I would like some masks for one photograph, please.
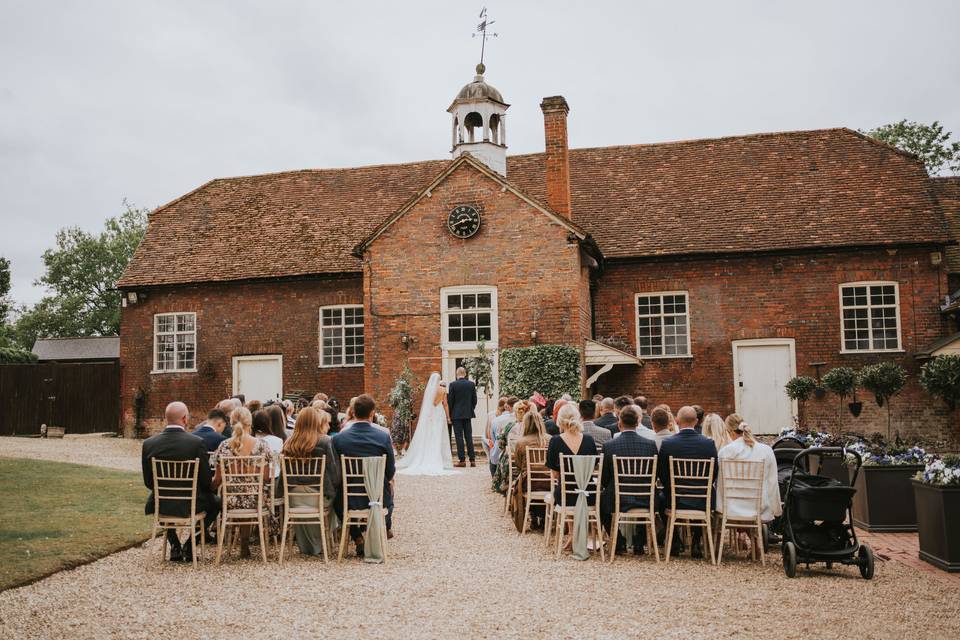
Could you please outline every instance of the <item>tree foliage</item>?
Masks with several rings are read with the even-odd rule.
[[[891,398],[898,393],[905,386],[907,379],[906,370],[901,366],[893,362],[884,362],[876,364],[865,366],[858,373],[861,387],[874,394],[879,406],[887,405],[887,422],[886,435],[889,440],[891,436]]]
[[[960,356],[954,355],[940,355],[927,362],[921,369],[919,380],[920,385],[932,396],[942,398],[951,409],[955,409],[960,401]]]
[[[418,390],[416,376],[406,362],[403,368],[388,396],[388,403],[393,409],[393,420],[397,422],[408,432],[415,412],[414,407],[414,398]]]
[[[114,287],[142,238],[146,229],[147,211],[126,204],[126,211],[119,216],[106,219],[102,233],[92,234],[77,227],[64,228],[57,232],[55,248],[45,251],[43,255],[45,274],[35,283],[51,292],[31,308],[22,309],[16,323],[15,337],[20,346],[29,349],[37,337],[65,337],[118,334],[120,321],[120,294]]]
[[[482,388],[487,398],[492,397],[493,391],[493,367],[494,361],[492,353],[487,351],[485,341],[480,341],[477,346],[477,353],[465,359],[464,366],[470,377],[478,388]]]
[[[8,347],[0,347],[0,364],[34,363],[38,360],[36,355],[29,351],[23,349]]]
[[[857,373],[853,368],[841,366],[831,369],[823,376],[822,381],[823,386],[828,390],[838,396],[839,400],[838,417],[838,433],[842,432],[843,410],[844,399],[848,396],[854,394],[858,384],[858,378]]]
[[[550,398],[558,398],[567,392],[578,401],[580,397],[580,351],[575,347],[567,345],[539,345],[539,346],[504,349],[500,351],[499,377],[501,395],[510,395],[522,398],[527,398],[537,391]]]
[[[13,346],[13,328],[11,325],[11,312],[13,308],[13,304],[10,297],[11,283],[10,261],[6,258],[0,256],[0,347],[9,347]]]
[[[950,142],[952,132],[944,132],[941,124],[936,120],[931,125],[905,120],[881,126],[864,133],[871,137],[915,155],[922,161],[930,175],[935,175],[945,168],[954,173],[960,173],[960,142]]]

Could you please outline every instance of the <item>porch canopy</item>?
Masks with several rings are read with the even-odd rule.
[[[630,365],[643,366],[642,360],[634,355],[603,343],[590,339],[585,339],[584,352],[585,366],[597,366],[601,367],[586,380],[585,385],[588,389],[603,375],[611,370],[616,365]]]

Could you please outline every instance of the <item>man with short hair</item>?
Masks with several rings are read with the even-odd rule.
[[[702,433],[702,427],[705,413],[703,408],[699,405],[696,404],[691,406],[695,411],[697,420],[696,424],[694,428],[697,434]]]
[[[694,430],[697,421],[696,410],[690,406],[684,406],[678,412],[676,418],[680,431],[671,437],[662,441],[660,448],[660,459],[668,462],[659,466],[659,475],[668,504],[671,490],[669,462],[670,458],[679,459],[714,459],[714,478],[717,473],[717,451],[713,440],[698,433]],[[687,509],[704,510],[705,500],[694,498],[677,498],[676,509]],[[691,557],[702,558],[703,552],[701,542],[703,530],[694,526],[692,536]],[[715,488],[711,487],[711,493]]]
[[[226,427],[229,423],[229,418],[221,409],[215,408],[208,412],[206,421],[194,428],[193,434],[203,440],[208,452],[212,452],[216,450],[223,441],[227,439],[223,434]]]
[[[584,434],[590,435],[598,446],[601,446],[612,439],[612,434],[605,428],[595,425],[593,421],[596,411],[596,405],[593,400],[581,400],[578,405],[579,410],[582,422],[582,429]]]
[[[234,410],[242,407],[243,403],[241,399],[237,397],[232,397],[223,400],[217,404],[217,408],[224,412],[227,417],[227,422],[223,434],[226,438],[230,438],[232,435],[232,415]]]
[[[352,406],[356,420],[349,428],[334,435],[331,442],[336,456],[361,457],[373,457],[386,456],[383,491],[382,505],[386,512],[386,523],[388,538],[392,538],[392,517],[394,506],[390,485],[395,473],[395,460],[392,443],[389,433],[372,424],[376,403],[372,396],[364,393],[355,399]],[[351,526],[350,535],[356,546],[357,556],[363,556],[363,532],[359,526]],[[348,509],[366,509],[369,505],[364,497],[350,497]],[[342,521],[343,499],[341,486],[341,493],[335,501],[335,508]]]
[[[656,445],[659,450],[663,441],[668,438],[674,435],[670,428],[670,417],[667,411],[658,407],[653,410],[651,417],[652,429],[654,433],[654,440]]]
[[[641,409],[641,425],[652,429],[652,423],[651,418],[648,412],[648,401],[646,396],[640,395],[634,398],[634,404]]]
[[[454,466],[459,467],[466,467],[464,445],[466,445],[466,455],[469,459],[470,467],[475,467],[475,452],[472,431],[472,422],[475,417],[475,410],[478,399],[477,391],[475,383],[467,378],[467,370],[463,367],[458,367],[456,371],[456,380],[449,385],[447,400],[455,438],[458,461]]]
[[[514,406],[518,401],[518,397],[513,396],[506,398],[505,407],[503,413],[492,420],[488,435],[490,448],[489,458],[488,459],[491,476],[495,475],[498,466],[501,453],[499,445],[499,436],[507,426],[516,421],[513,411]]]
[[[614,400],[609,397],[603,397],[599,404],[599,417],[594,420],[594,424],[600,427],[610,430],[611,434],[615,437],[618,432],[618,419],[614,412],[615,407]]]
[[[144,484],[150,492],[145,505],[145,515],[153,515],[155,511],[153,460],[187,460],[198,459],[196,513],[205,513],[203,536],[215,522],[220,510],[219,501],[212,487],[212,476],[207,448],[202,439],[185,431],[189,421],[189,410],[183,402],[172,402],[165,408],[166,429],[144,441],[142,447],[142,471]],[[192,562],[193,536],[189,536],[182,546],[175,529],[167,529],[166,534],[170,549],[170,561],[181,561]],[[190,503],[182,500],[160,502],[160,514],[178,517],[190,517]]]
[[[622,409],[633,404],[633,400],[629,396],[623,395],[616,398],[614,402],[614,411],[615,415],[619,418],[619,414]]]
[[[653,441],[640,436],[636,431],[639,424],[639,411],[637,407],[629,406],[621,410],[618,423],[619,435],[603,446],[603,467],[601,477],[600,513],[603,525],[609,534],[612,524],[612,516],[615,509],[615,494],[613,456],[628,457],[648,457],[657,456],[657,448]],[[635,508],[646,508],[649,504],[648,498],[639,496],[621,497],[620,512]],[[634,553],[638,555],[643,554],[645,533],[642,527],[638,527],[635,533],[633,543]],[[620,553],[625,551],[626,542],[618,532],[615,552]]]

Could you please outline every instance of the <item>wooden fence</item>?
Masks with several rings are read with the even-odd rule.
[[[38,435],[42,424],[64,427],[68,434],[118,431],[120,422],[120,370],[119,363],[57,363],[0,365],[0,435]]]

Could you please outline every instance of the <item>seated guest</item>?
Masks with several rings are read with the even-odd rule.
[[[762,521],[769,522],[783,513],[780,498],[776,457],[771,447],[763,443],[756,441],[748,424],[737,414],[732,414],[725,420],[731,442],[719,449],[718,456],[721,466],[724,460],[736,460],[759,461],[764,463],[764,468],[760,516]],[[731,500],[729,516],[753,517],[753,503],[745,504],[741,501]],[[718,482],[716,511],[722,512],[724,508],[723,503],[723,489],[722,482]]]
[[[641,409],[641,425],[652,429],[652,422],[651,417],[648,411],[648,400],[645,396],[641,395],[634,398],[634,404]]]
[[[335,398],[330,398],[327,402],[329,412],[330,411],[332,420],[329,432],[331,436],[339,432],[341,428],[342,417],[345,415],[340,412],[339,401]]]
[[[395,473],[395,460],[392,441],[389,432],[372,424],[376,403],[370,395],[362,394],[351,401],[355,421],[349,429],[343,430],[332,438],[334,453],[338,456],[361,457],[386,456],[382,505],[386,513],[386,524],[388,539],[392,537],[393,498],[390,485]],[[357,556],[363,556],[364,533],[359,526],[351,526],[350,535],[356,546]],[[367,509],[369,501],[362,497],[351,497],[348,509]],[[343,505],[342,496],[335,503],[338,517],[343,518],[342,509]]]
[[[252,430],[253,436],[264,441],[269,447],[272,453],[274,454],[273,459],[275,463],[273,471],[274,478],[278,478],[280,474],[279,463],[279,455],[282,451],[283,441],[279,438],[271,433],[271,422],[268,410],[262,409],[252,414]]]
[[[617,397],[614,401],[614,411],[615,415],[619,418],[619,414],[622,409],[633,404],[633,400],[629,396],[624,395]]]
[[[327,434],[331,419],[329,413],[307,408],[299,412],[294,429],[294,435],[283,444],[283,455],[293,458],[325,458],[323,490],[323,511],[332,513],[341,482],[339,459],[334,453],[331,439]],[[322,555],[322,543],[319,524],[294,525],[296,544],[303,555]],[[317,499],[308,493],[316,493],[315,487],[303,487],[295,488],[295,485],[316,484],[316,477],[288,477],[288,484],[292,486],[289,498],[290,507],[317,507]]]
[[[553,405],[551,416],[556,423],[558,416],[560,410],[568,401],[562,398],[556,401]]]
[[[258,411],[263,408],[263,403],[258,400],[250,400],[245,406],[250,412],[252,416]]]
[[[231,418],[234,426],[231,438],[223,442],[214,454],[217,467],[213,485],[218,490],[223,481],[222,475],[223,469],[219,464],[219,460],[228,460],[235,457],[262,456],[266,462],[263,471],[264,496],[268,495],[267,485],[271,480],[269,473],[269,465],[274,459],[274,453],[266,441],[253,436],[253,417],[248,409],[242,407],[235,410]],[[256,509],[258,505],[256,495],[245,495],[243,496],[231,496],[227,508],[232,509]],[[265,536],[274,537],[279,535],[279,523],[264,501],[264,508],[267,514],[266,518],[267,528]],[[241,557],[250,557],[249,542],[252,525],[240,526]],[[260,421],[262,428],[269,429],[269,420],[264,414]]]
[[[603,464],[600,512],[604,527],[609,534],[612,524],[612,516],[615,509],[615,489],[613,456],[630,457],[649,457],[657,455],[657,446],[651,439],[641,437],[637,431],[640,416],[638,407],[630,406],[621,410],[619,418],[620,435],[603,446]],[[620,511],[624,512],[633,508],[646,508],[650,505],[647,497],[633,496],[623,496],[620,502]],[[642,527],[638,527],[633,542],[634,552],[638,554],[642,553],[645,539]],[[617,552],[625,551],[625,542],[619,532],[616,547]]]
[[[219,402],[216,408],[221,410],[227,417],[227,423],[222,435],[226,438],[232,437],[232,426],[231,417],[234,410],[243,406],[241,401],[237,398],[229,398]]]
[[[491,434],[491,430],[493,421],[504,413],[506,406],[507,397],[499,397],[494,412],[488,413],[487,416],[483,439],[484,445],[484,449],[487,455],[489,462],[490,451],[493,446],[493,440]]]
[[[601,399],[598,405],[599,416],[594,420],[594,424],[600,427],[610,430],[612,437],[619,433],[618,426],[618,419],[614,412],[615,407],[613,398],[606,397]]]
[[[667,413],[669,421],[669,427],[671,432],[675,434],[678,432],[678,428],[676,420],[672,411],[669,405],[665,404],[662,404],[655,407],[663,410]]]
[[[608,429],[595,425],[593,421],[596,413],[596,405],[593,400],[583,400],[578,403],[578,408],[581,419],[581,427],[584,434],[591,436],[597,444],[602,445],[612,439],[613,435]]]
[[[317,392],[311,401],[321,401],[326,403],[330,399],[328,395],[322,392]]]
[[[354,413],[354,405],[358,397],[352,397],[349,402],[343,420],[341,420],[340,431],[346,431],[357,419]],[[313,406],[320,408],[320,406],[315,404],[317,402],[315,399]],[[373,415],[369,418],[373,421]]]
[[[196,512],[205,512],[204,527],[205,531],[215,524],[220,508],[219,502],[211,483],[211,472],[206,444],[201,438],[186,432],[189,416],[188,408],[183,402],[172,402],[165,409],[166,428],[161,432],[145,440],[142,446],[142,471],[144,483],[150,492],[145,507],[145,515],[153,515],[155,510],[153,490],[154,478],[152,460],[184,460],[199,459]],[[170,561],[192,561],[193,540],[191,535],[182,546],[175,529],[167,529],[166,534],[170,549]],[[190,517],[189,502],[175,500],[160,503],[160,514],[177,517]]]
[[[507,437],[508,446],[513,450],[517,441],[520,439],[521,435],[523,418],[532,410],[532,405],[529,401],[523,400],[519,400],[513,405],[514,422],[509,429]]]
[[[664,440],[674,435],[673,431],[670,428],[670,417],[667,411],[658,407],[653,410],[651,417],[651,422],[654,433],[653,439],[659,451]]]
[[[273,404],[265,408],[271,420],[271,431],[272,435],[278,438],[282,441],[285,441],[287,437],[286,430],[286,415],[281,405],[277,404]]]
[[[491,431],[489,435],[491,444],[490,447],[489,461],[491,476],[495,476],[499,467],[502,435],[505,429],[512,425],[515,420],[513,412],[513,408],[518,399],[512,396],[505,399],[503,413],[495,418],[491,424]]]
[[[555,435],[559,435],[559,430],[553,417],[556,400],[548,399],[542,413],[544,420],[544,424],[547,435],[551,436]]]
[[[513,510],[514,522],[518,531],[522,531],[524,523],[527,489],[527,449],[532,448],[543,448],[547,446],[548,437],[545,431],[543,419],[537,411],[529,411],[524,415],[522,425],[522,436],[516,441],[514,456],[515,466],[518,470],[518,476],[516,480],[516,491],[513,497]],[[531,515],[532,521],[537,522],[544,520],[545,513],[542,505],[531,505]],[[545,492],[550,490],[550,481],[535,481],[531,490],[535,492]]]
[[[697,423],[694,430],[698,433],[702,433],[702,428],[704,417],[704,409],[700,406],[695,404],[691,406],[695,410],[697,417]]]
[[[295,426],[296,417],[294,412],[295,410],[295,406],[292,401],[286,399],[281,403],[284,410],[286,423],[285,424],[286,437],[288,438],[293,435],[293,431]]]
[[[732,441],[728,432],[728,428],[721,417],[717,413],[712,413],[705,416],[703,423],[703,435],[713,440],[718,451],[723,447]]]
[[[207,447],[208,452],[214,452],[226,437],[223,433],[228,424],[229,420],[226,414],[220,408],[216,408],[209,411],[205,422],[199,425],[193,430],[193,434],[202,439]]]
[[[596,444],[592,437],[583,433],[581,421],[577,407],[567,402],[561,409],[557,417],[557,423],[561,433],[551,438],[548,444],[546,465],[552,472],[552,476],[556,482],[554,488],[554,498],[557,505],[561,504],[561,490],[559,481],[561,470],[561,455],[597,455],[597,449]],[[573,487],[566,497],[567,506],[575,506],[577,499],[577,494]],[[589,504],[594,504],[594,496],[592,493],[589,497]]]
[[[671,487],[670,480],[670,457],[677,459],[705,459],[712,458],[714,462],[714,479],[718,471],[716,446],[711,439],[697,433],[694,429],[696,422],[696,412],[691,406],[683,406],[676,415],[680,431],[673,436],[664,440],[660,446],[659,459],[664,462],[659,465],[659,474],[666,502],[670,504]],[[706,501],[696,498],[683,498],[677,497],[676,509],[704,510]],[[691,557],[702,558],[703,554],[701,542],[703,529],[692,527]]]

